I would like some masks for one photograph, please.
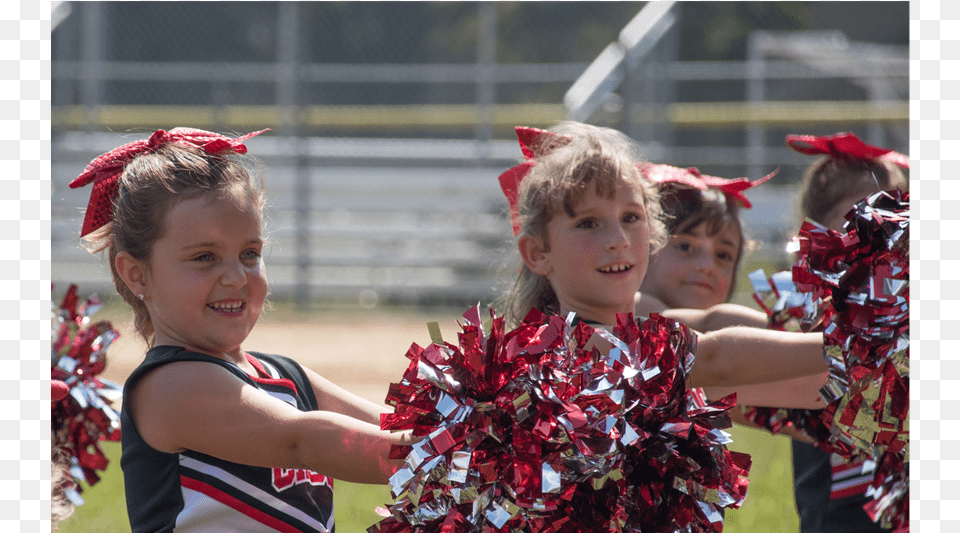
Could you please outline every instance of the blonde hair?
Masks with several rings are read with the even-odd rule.
[[[853,158],[838,158],[822,156],[805,170],[802,182],[799,205],[801,218],[808,218],[822,224],[833,208],[840,202],[859,191],[866,191],[864,197],[872,191],[899,189],[906,192],[908,185],[908,181],[905,175],[896,164],[888,161]]]
[[[620,184],[634,187],[642,194],[646,216],[650,227],[650,254],[654,253],[666,244],[668,236],[656,187],[642,176],[637,166],[641,159],[635,143],[627,136],[615,130],[573,122],[564,122],[549,130],[563,137],[540,135],[532,148],[536,155],[535,164],[521,182],[519,194],[520,235],[538,238],[548,247],[547,224],[560,213],[574,216],[574,210],[592,185],[597,195],[611,198]],[[510,290],[495,306],[503,310],[508,325],[517,325],[533,307],[547,314],[559,313],[559,301],[546,277],[533,272],[525,265],[521,265],[518,275]]]
[[[52,530],[59,531],[59,522],[64,521],[72,515],[75,509],[74,505],[67,495],[67,491],[74,488],[74,481],[70,474],[71,462],[71,454],[67,449],[70,444],[67,434],[68,428],[66,424],[54,414],[51,435],[51,514]]]
[[[148,265],[153,244],[165,234],[164,222],[166,215],[179,201],[214,192],[218,198],[231,198],[253,207],[262,225],[264,201],[262,186],[256,183],[248,170],[233,156],[210,154],[196,147],[169,143],[150,153],[137,156],[124,169],[119,178],[118,191],[113,202],[111,222],[84,237],[84,245],[92,254],[107,250],[113,282],[118,293],[134,311],[134,326],[150,347],[153,343],[154,329],[145,304],[133,294],[120,277],[115,264],[117,254],[122,251],[128,253],[135,259]]]

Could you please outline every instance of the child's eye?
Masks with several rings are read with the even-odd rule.
[[[260,251],[253,249],[251,249],[246,251],[241,255],[242,259],[251,260],[258,260],[261,256]]]
[[[586,229],[591,229],[596,228],[597,224],[595,220],[591,218],[586,218],[581,220],[576,224],[575,228]]]
[[[692,248],[689,242],[676,242],[675,247],[676,249],[682,252],[687,252],[691,251]]]
[[[724,261],[728,261],[729,262],[734,260],[734,256],[730,252],[722,251],[717,253],[717,257],[722,260]]]
[[[642,218],[639,214],[635,213],[628,213],[623,216],[623,223],[633,223],[642,220]]]
[[[193,261],[199,261],[203,262],[215,260],[215,256],[212,253],[206,252],[197,255],[193,257]]]

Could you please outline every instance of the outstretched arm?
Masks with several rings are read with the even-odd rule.
[[[748,419],[739,405],[729,411],[730,416],[733,423],[756,429],[758,429],[769,432],[768,428],[763,427]],[[775,435],[782,435],[798,441],[812,444],[816,441],[804,432],[791,425],[779,429]]]
[[[374,403],[337,385],[308,368],[302,367],[310,380],[317,400],[319,410],[335,412],[373,424],[379,427],[380,421],[380,414],[392,412],[386,405]],[[386,396],[386,389],[383,395]]]
[[[696,356],[688,385],[692,387],[738,386],[785,380],[822,373],[828,370],[823,355],[823,337],[821,333],[793,333],[738,326],[705,333],[698,337]]]
[[[791,408],[802,409],[823,409],[826,405],[819,395],[819,391],[826,382],[829,374],[826,372],[789,380],[729,387],[705,387],[704,391],[709,399],[718,399],[736,392],[738,405]]]
[[[410,444],[410,433],[394,433],[380,430],[379,425],[331,411],[304,412],[238,379],[220,366],[202,362],[179,362],[165,365],[146,375],[133,391],[130,408],[138,431],[149,445],[163,452],[176,453],[189,449],[241,464],[279,468],[307,468],[324,475],[351,482],[384,484],[402,462],[388,460],[391,444]]]
[[[661,312],[663,316],[674,319],[697,331],[708,332],[734,326],[747,326],[766,329],[768,322],[766,314],[758,310],[738,304],[722,303],[704,310],[696,309],[667,309]]]

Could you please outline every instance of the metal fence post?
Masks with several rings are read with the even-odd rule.
[[[496,7],[494,2],[487,1],[478,3],[478,48],[477,113],[478,117],[476,131],[480,161],[490,157],[490,142],[493,138],[493,131],[495,94],[496,40],[497,34]]]
[[[289,140],[294,151],[292,164],[296,182],[295,218],[296,273],[295,278],[294,302],[299,309],[307,308],[311,299],[309,278],[311,265],[310,228],[311,187],[309,171],[304,152],[306,148],[302,130],[298,117],[300,64],[298,50],[300,25],[298,21],[299,6],[297,2],[280,2],[278,21],[278,46],[277,101],[281,115],[280,135]]]
[[[766,51],[768,33],[761,31],[755,31],[750,34],[748,40],[747,54],[748,72],[746,99],[749,105],[747,110],[752,113],[766,100],[765,73]],[[765,147],[764,141],[765,127],[754,120],[746,124],[746,152],[747,176],[751,178],[762,176],[762,165]]]
[[[80,91],[80,101],[83,111],[81,119],[81,128],[85,131],[92,131],[96,129],[96,115],[103,100],[99,63],[105,60],[105,45],[104,40],[107,33],[104,22],[107,12],[103,2],[89,2],[82,5],[81,41],[83,44],[81,48]]]

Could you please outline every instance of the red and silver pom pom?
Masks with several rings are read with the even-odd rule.
[[[751,274],[759,303],[768,311],[773,329],[797,327],[806,331],[822,331],[830,376],[820,395],[828,405],[821,411],[752,409],[746,414],[755,422],[774,431],[791,424],[814,438],[821,449],[852,459],[869,459],[878,465],[869,493],[876,499],[867,506],[868,514],[886,528],[907,525],[907,480],[905,464],[909,459],[909,194],[896,191],[876,193],[857,204],[847,216],[844,232],[836,232],[808,222],[802,226],[798,240],[799,260],[792,270],[792,285],[781,277],[764,285],[761,272]]]
[[[367,531],[374,532],[474,532],[515,531],[563,533],[617,531],[671,532],[676,531],[709,532],[722,530],[722,508],[740,506],[746,493],[749,456],[726,450],[732,397],[707,405],[701,390],[687,390],[685,382],[694,358],[695,338],[686,327],[659,316],[638,323],[626,314],[612,333],[564,318],[532,312],[517,329],[506,332],[502,318],[493,318],[488,333],[482,325],[479,307],[466,312],[458,346],[438,341],[425,348],[413,345],[407,354],[411,362],[401,382],[392,384],[386,400],[396,411],[382,417],[382,429],[409,430],[423,438],[415,445],[394,450],[396,458],[405,458],[405,465],[389,480],[396,502],[390,508],[391,515]]]
[[[95,295],[80,303],[75,285],[71,285],[59,306],[52,306],[51,407],[52,429],[61,445],[70,457],[70,472],[74,485],[65,491],[74,506],[82,504],[80,481],[92,486],[100,480],[98,473],[106,469],[108,462],[99,444],[101,440],[119,441],[120,436],[119,415],[111,406],[122,394],[121,386],[99,377],[106,365],[106,351],[119,334],[108,321],[92,322],[90,318],[102,305]]]

